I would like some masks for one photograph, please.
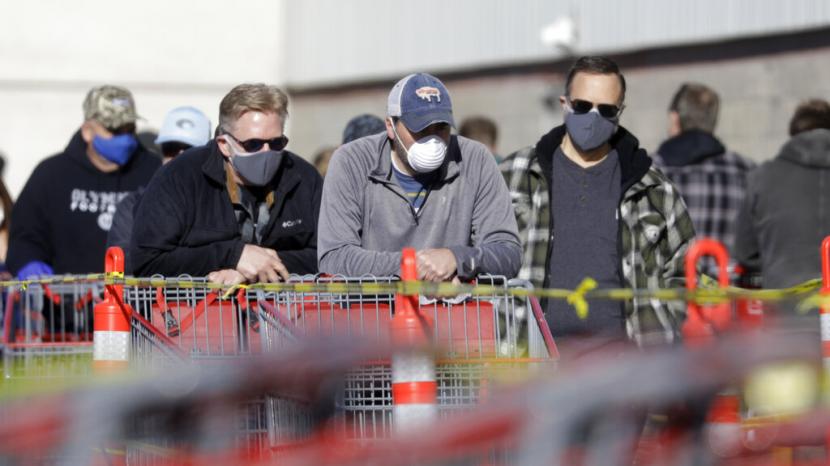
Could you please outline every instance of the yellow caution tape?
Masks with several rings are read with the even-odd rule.
[[[635,299],[656,299],[664,301],[691,301],[704,305],[739,299],[769,302],[792,298],[803,298],[798,309],[807,310],[823,305],[830,306],[830,297],[823,297],[818,294],[821,284],[821,279],[814,279],[785,289],[746,289],[735,287],[718,288],[706,287],[690,292],[684,288],[638,289],[621,288],[613,289],[597,289],[594,279],[585,278],[575,290],[548,288],[530,289],[503,285],[438,283],[415,281],[401,281],[354,283],[342,281],[322,282],[291,282],[243,284],[230,287],[220,284],[191,279],[126,277],[121,273],[113,273],[48,277],[36,279],[0,281],[0,287],[24,290],[33,285],[72,284],[85,284],[101,282],[106,285],[120,285],[131,287],[173,288],[218,290],[223,292],[223,299],[227,299],[240,289],[279,293],[324,293],[342,295],[353,294],[372,295],[385,294],[424,295],[441,297],[468,294],[479,297],[498,296],[529,297],[565,300],[572,304],[580,314],[587,310],[587,300],[595,299],[625,301]]]
[[[567,302],[573,306],[578,317],[583,320],[587,318],[588,314],[588,304],[585,298],[586,291],[587,292],[594,289],[599,285],[593,278],[585,278],[573,293],[566,298]]]
[[[222,295],[221,299],[224,300],[228,299],[234,295],[238,290],[243,289],[247,289],[249,285],[245,284],[238,284],[231,287]]]
[[[803,314],[815,309],[830,309],[830,295],[819,293],[813,293],[798,303],[796,307],[796,312]]]

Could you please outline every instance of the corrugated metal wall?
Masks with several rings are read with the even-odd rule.
[[[613,1],[594,0],[574,0],[574,4],[579,10],[578,28],[581,32],[580,47],[587,51],[624,50],[684,43],[693,43],[756,35],[765,35],[821,27],[830,24],[830,3],[826,0],[642,0]]]
[[[558,18],[570,17],[577,29],[573,53],[617,52],[657,46],[714,41],[729,38],[802,30],[830,25],[830,0],[445,0],[396,1],[392,0],[285,0],[285,69],[283,74],[288,85],[303,87],[396,77],[413,70],[452,71],[479,67],[543,61],[554,58],[562,52],[541,43],[541,29]]]

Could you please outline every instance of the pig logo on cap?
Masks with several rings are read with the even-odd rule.
[[[429,102],[432,102],[432,97],[435,97],[437,102],[441,102],[441,95],[439,89],[432,87],[420,87],[415,92],[418,97]]]

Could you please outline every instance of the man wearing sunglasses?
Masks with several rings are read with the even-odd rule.
[[[525,261],[518,277],[532,280],[539,287],[576,289],[587,276],[596,279],[600,288],[658,289],[677,285],[683,274],[683,260],[688,243],[694,236],[693,226],[679,193],[663,175],[651,167],[651,160],[635,138],[619,124],[624,107],[625,81],[617,65],[605,57],[582,57],[576,61],[567,76],[564,95],[559,98],[565,122],[541,137],[537,144],[512,154],[501,166],[509,187],[519,225]],[[629,301],[591,300],[587,319],[580,319],[570,305],[562,300],[547,300],[545,312],[553,334],[565,343],[595,337],[605,341],[632,340],[641,345],[676,340],[683,318],[683,307],[655,300],[636,299]]]
[[[420,279],[435,282],[471,278],[484,273],[514,277],[518,269],[521,253],[515,221],[506,187],[492,155],[483,144],[450,134],[454,123],[450,95],[441,81],[425,72],[405,76],[391,90],[387,104],[386,131],[344,144],[332,156],[325,184],[320,219],[320,237],[319,258],[321,272],[358,276],[366,274],[388,276],[400,274],[401,249],[408,246],[416,248]]]
[[[45,160],[38,165],[27,182],[12,212],[9,251],[7,265],[21,279],[40,275],[102,272],[107,234],[111,227],[117,203],[131,192],[146,184],[160,164],[158,157],[140,146],[135,135],[137,115],[132,94],[123,87],[105,85],[92,88],[83,102],[84,122],[62,153]]]
[[[162,164],[165,165],[190,147],[206,145],[211,138],[211,122],[205,114],[196,108],[188,106],[183,106],[174,109],[167,113],[155,142],[160,147],[162,154]],[[142,187],[128,195],[118,204],[111,228],[107,237],[107,247],[118,246],[125,252],[125,270],[128,274],[132,273],[132,263],[129,249],[136,209],[144,193],[144,188]]]
[[[283,133],[287,116],[288,97],[278,88],[263,84],[242,84],[232,89],[220,103],[218,135],[205,146],[186,151],[169,164],[152,180],[138,208],[131,246],[135,273],[142,275],[161,274],[169,276],[184,274],[207,276],[210,281],[228,285],[246,282],[273,282],[288,279],[290,273],[316,273],[316,227],[323,181],[312,165],[285,149],[289,139]]]

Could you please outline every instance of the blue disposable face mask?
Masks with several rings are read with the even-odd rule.
[[[110,138],[106,138],[96,135],[93,139],[92,144],[95,150],[103,157],[107,160],[121,166],[127,163],[138,145],[136,137],[132,134],[124,134],[114,136]]]
[[[583,114],[576,114],[568,107],[565,114],[565,124],[569,137],[576,147],[583,151],[590,151],[600,147],[608,141],[616,131],[618,126],[619,118],[609,119],[601,116],[595,109]]]

